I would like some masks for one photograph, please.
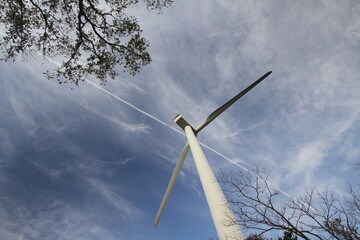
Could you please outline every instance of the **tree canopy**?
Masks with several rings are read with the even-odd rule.
[[[130,6],[139,4],[139,0],[0,0],[0,22],[5,29],[5,35],[0,40],[0,48],[3,53],[2,61],[14,60],[20,55],[27,56],[39,51],[43,56],[60,59],[62,65],[54,71],[46,71],[47,78],[56,78],[61,83],[69,82],[77,85],[88,75],[92,75],[99,79],[100,83],[105,84],[108,77],[113,78],[118,74],[117,66],[122,66],[123,70],[133,75],[139,72],[143,66],[148,65],[151,61],[151,57],[147,49],[150,43],[141,35],[142,31],[136,17],[127,15],[125,11]],[[164,7],[168,6],[175,0],[142,0],[148,9],[160,11]]]

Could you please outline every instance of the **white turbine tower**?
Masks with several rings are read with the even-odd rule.
[[[227,201],[205,156],[196,137],[198,133],[224,111],[240,98],[243,96],[259,83],[271,74],[271,70],[257,80],[230,100],[210,114],[208,118],[201,124],[197,128],[193,128],[180,114],[175,117],[174,121],[185,131],[188,141],[180,154],[166,191],[154,222],[155,228],[158,223],[179,172],[189,149],[191,149],[195,163],[201,182],[210,210],[216,229],[218,236],[220,240],[233,239],[244,239],[243,235],[238,225],[234,224],[230,226],[226,226],[225,222],[230,219],[234,219],[233,214],[227,203]]]

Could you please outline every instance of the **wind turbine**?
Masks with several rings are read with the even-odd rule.
[[[219,239],[223,240],[228,239],[244,239],[243,235],[238,225],[232,224],[232,226],[225,226],[225,222],[227,218],[234,219],[233,214],[227,203],[227,201],[205,156],[196,137],[199,132],[210,123],[224,111],[258,84],[271,74],[271,70],[249,86],[216,110],[207,117],[205,121],[196,128],[194,128],[179,114],[175,117],[174,121],[185,131],[188,141],[181,152],[161,203],[154,222],[154,227],[156,227],[158,223],[172,189],[189,149],[191,149],[195,163],[210,210],[216,229]]]

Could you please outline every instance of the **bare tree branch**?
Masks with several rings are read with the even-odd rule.
[[[359,217],[360,213],[359,204],[359,194],[351,187],[347,198],[342,198],[328,191],[321,192],[316,189],[312,189],[306,192],[305,196],[283,200],[276,189],[268,181],[270,173],[256,165],[250,172],[222,172],[219,178],[219,182],[224,186],[226,195],[230,206],[235,214],[235,218],[228,223],[238,224],[245,230],[255,230],[259,236],[271,231],[279,230],[291,233],[302,239],[317,239],[321,240],[328,239],[348,240],[359,239]]]

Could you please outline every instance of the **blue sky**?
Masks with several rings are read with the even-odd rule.
[[[185,137],[172,129],[172,120],[179,112],[196,127],[215,109],[269,70],[273,71],[272,75],[228,110],[198,135],[200,140],[229,159],[247,168],[258,162],[272,171],[272,183],[295,197],[309,187],[328,188],[340,194],[345,191],[348,183],[359,184],[359,171],[353,170],[360,157],[360,5],[355,1],[244,1],[218,0],[204,1],[176,0],[171,7],[158,14],[139,7],[129,10],[137,16],[147,38],[151,42],[150,52],[154,61],[134,78],[123,73],[104,88],[121,99],[163,121],[164,125],[109,94],[86,82],[73,90],[46,79],[41,73],[56,65],[36,55],[26,61],[0,62],[0,211],[0,239],[14,240],[31,239],[108,239],[208,239],[216,234],[192,158],[189,153],[158,227],[153,229],[152,224],[178,155],[186,141]],[[239,167],[208,149],[203,149],[215,172]]]

